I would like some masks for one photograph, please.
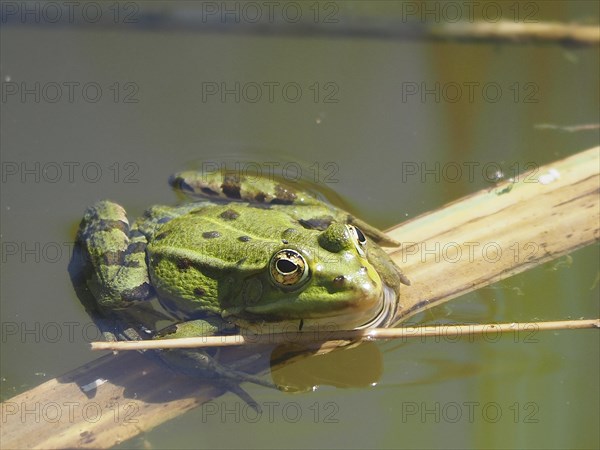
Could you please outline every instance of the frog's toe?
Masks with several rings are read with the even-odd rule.
[[[254,409],[257,414],[262,414],[262,409],[256,400],[251,396],[240,386],[239,382],[232,380],[226,379],[218,380],[218,384],[222,385],[225,389],[235,394],[236,395],[253,409]]]

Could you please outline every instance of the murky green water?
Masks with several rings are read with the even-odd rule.
[[[0,72],[3,93],[1,123],[2,177],[1,362],[3,400],[94,359],[86,342],[95,335],[72,289],[66,269],[75,227],[87,205],[104,197],[120,202],[135,216],[150,204],[176,201],[165,182],[171,172],[207,162],[250,165],[293,179],[299,176],[340,194],[354,212],[383,229],[489,185],[497,169],[509,176],[532,165],[541,165],[598,144],[598,130],[570,132],[540,127],[541,123],[563,126],[599,123],[598,50],[559,47],[432,43],[384,39],[272,37],[114,27],[37,25],[13,23],[2,25]],[[374,386],[345,389],[326,386],[314,392],[292,395],[253,386],[247,388],[266,411],[259,418],[230,394],[126,443],[122,447],[321,447],[378,448],[487,447],[594,448],[599,447],[599,339],[596,331],[563,331],[459,341],[435,340],[380,344],[382,374]],[[599,317],[598,246],[593,246],[422,314],[412,322],[504,322]],[[598,5],[593,2],[493,2],[508,19],[553,20],[598,23]],[[379,20],[406,17],[408,6],[423,7],[417,2],[338,2],[339,14],[367,14]],[[304,14],[336,12],[330,4],[297,3]],[[171,3],[166,10],[194,8],[192,2]],[[103,6],[105,14],[133,12],[123,4],[116,10]],[[440,6],[436,17],[449,20],[451,11]],[[130,1],[144,11],[148,4]]]

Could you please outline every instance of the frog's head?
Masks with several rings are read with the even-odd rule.
[[[389,284],[399,284],[401,273],[388,256],[376,244],[369,242],[361,230],[355,226],[338,223],[333,223],[323,231],[289,229],[282,237],[283,247],[276,249],[271,255],[265,270],[244,279],[238,297],[229,305],[224,305],[224,316],[243,327],[264,323],[272,326],[271,330],[309,329],[319,327],[346,329],[388,325],[396,312],[398,297],[398,287]]]

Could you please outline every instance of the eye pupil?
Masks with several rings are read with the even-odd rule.
[[[351,239],[354,244],[354,246],[360,256],[365,257],[366,253],[367,239],[363,232],[357,227],[353,225],[347,224],[346,223],[346,227],[350,234]]]
[[[357,227],[354,227],[354,228],[356,232],[359,243],[364,245],[365,244],[367,240],[365,236],[361,230]]]
[[[287,259],[279,259],[276,264],[277,270],[283,274],[288,274],[292,273],[296,271],[298,267],[295,263]]]

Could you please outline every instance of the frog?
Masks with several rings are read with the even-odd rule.
[[[85,256],[85,282],[99,310],[113,314],[138,308],[155,298],[174,323],[164,330],[130,331],[122,335],[106,332],[107,339],[167,339],[265,330],[269,332],[329,329],[355,329],[391,326],[400,307],[400,284],[411,285],[409,280],[382,248],[399,244],[376,228],[342,209],[329,203],[310,190],[273,178],[188,170],[174,174],[169,179],[170,187],[188,199],[177,206],[155,205],[147,209],[142,216],[130,223],[124,208],[111,200],[102,200],[86,209],[75,240]],[[216,358],[201,350],[163,350],[160,354],[188,374],[209,373],[224,380],[248,381],[270,386],[259,378],[220,364]]]

